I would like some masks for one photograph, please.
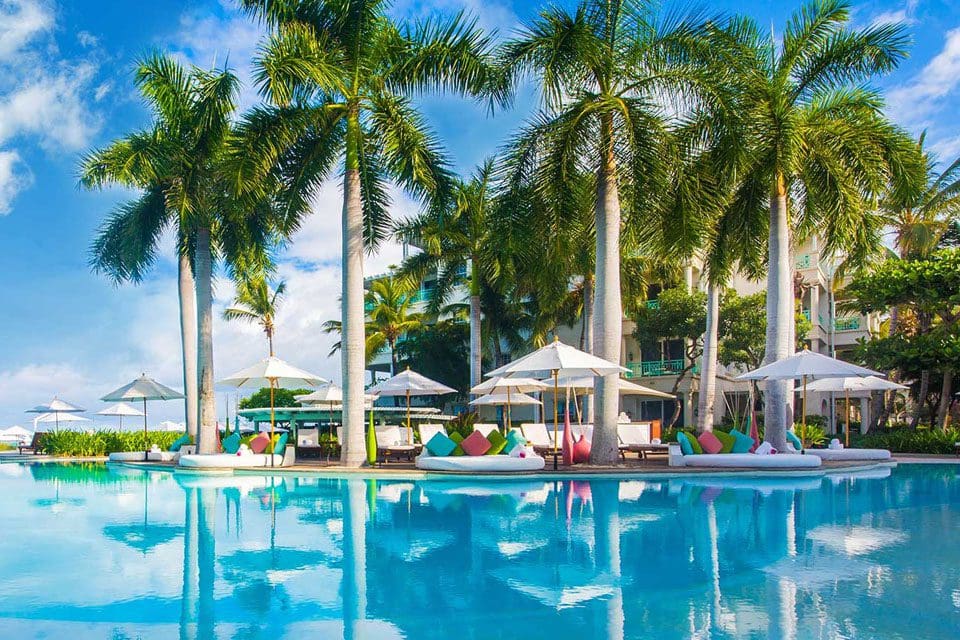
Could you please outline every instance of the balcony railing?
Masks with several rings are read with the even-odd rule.
[[[811,321],[812,323],[811,316],[811,311],[808,309],[802,309],[801,314],[807,321]]]
[[[835,319],[835,331],[856,331],[861,329],[861,318],[857,316],[851,316],[849,317],[841,317]]]
[[[795,265],[796,269],[808,269],[813,267],[813,257],[809,254],[805,254],[796,257],[795,261]]]
[[[646,307],[649,309],[658,309],[660,308],[660,304],[659,300],[653,299],[655,300],[647,300],[646,303]]]
[[[625,374],[627,378],[650,377],[661,376],[678,375],[683,369],[685,365],[682,359],[674,360],[645,361],[641,362],[631,362],[625,363],[630,372]],[[696,374],[699,370],[699,366],[695,365],[692,370]]]

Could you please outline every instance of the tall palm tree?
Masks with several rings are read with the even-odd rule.
[[[692,88],[700,79],[696,67],[683,64],[685,47],[699,30],[689,19],[664,18],[654,3],[632,0],[617,1],[581,0],[571,10],[553,5],[523,27],[520,35],[504,44],[501,55],[508,80],[530,72],[540,86],[544,109],[515,139],[507,163],[508,181],[530,181],[553,202],[569,202],[571,179],[585,173],[595,174],[595,239],[594,354],[614,362],[620,359],[622,320],[620,269],[620,236],[624,195],[627,214],[642,211],[655,197],[664,176],[659,150],[666,131],[667,101],[661,99]],[[619,398],[615,375],[598,378],[595,391],[596,425],[590,461],[601,464],[615,463],[618,453],[616,426]]]
[[[390,276],[372,281],[365,297],[367,320],[365,324],[365,364],[369,362],[385,349],[389,351],[391,361],[390,376],[395,375],[397,368],[397,357],[396,346],[405,334],[422,328],[424,320],[421,314],[409,312],[414,299],[408,281]],[[342,335],[342,322],[331,320],[323,324],[324,333],[338,333]],[[334,354],[342,349],[342,340],[333,345],[330,354]]]
[[[768,315],[766,359],[770,363],[793,352],[794,335],[793,266],[791,258],[794,242],[815,233],[822,236],[825,254],[867,255],[878,245],[880,225],[871,219],[872,199],[882,190],[889,176],[888,155],[896,130],[883,118],[881,97],[865,85],[872,76],[892,70],[905,55],[907,39],[902,25],[875,25],[857,31],[849,27],[849,5],[842,0],[812,0],[792,16],[779,43],[751,18],[738,17],[711,32],[712,53],[733,76],[745,122],[741,139],[750,151],[741,170],[742,180],[730,205],[744,220],[766,210],[768,237],[767,311]],[[777,448],[785,447],[785,432],[792,421],[792,382],[769,381],[766,388],[765,438]]]
[[[436,286],[431,291],[430,310],[436,314],[446,304],[459,282],[460,274],[469,272],[470,388],[480,383],[482,354],[481,325],[481,291],[483,282],[496,278],[498,270],[495,253],[490,250],[496,242],[496,234],[491,224],[491,211],[493,207],[493,160],[487,160],[465,181],[457,181],[450,202],[441,202],[419,216],[398,225],[396,231],[398,237],[423,250],[405,259],[397,275],[418,283],[430,272],[437,272]]]
[[[223,185],[216,178],[216,166],[229,125],[238,85],[235,76],[228,71],[206,71],[195,67],[186,69],[168,56],[154,54],[139,62],[134,81],[153,112],[154,120],[149,128],[132,133],[88,154],[82,161],[80,183],[87,188],[100,188],[113,183],[140,190],[142,195],[118,208],[101,227],[92,249],[92,268],[119,280],[139,281],[156,260],[158,243],[164,230],[173,226],[177,237],[182,346],[188,431],[196,433],[200,452],[213,452],[216,420],[213,383],[212,332],[212,234],[217,223],[215,210],[224,208]]]
[[[309,211],[309,201],[324,181],[342,171],[343,189],[342,234],[343,239],[342,304],[345,444],[342,449],[342,463],[356,467],[365,463],[363,407],[364,360],[363,265],[364,246],[373,247],[388,234],[387,183],[391,180],[422,200],[449,197],[451,178],[437,141],[414,106],[411,96],[435,89],[448,89],[461,94],[476,94],[490,87],[487,56],[488,40],[460,15],[446,20],[432,20],[412,26],[397,24],[389,14],[390,3],[384,0],[357,0],[345,3],[328,0],[243,0],[242,5],[270,28],[270,36],[256,61],[258,86],[273,106],[255,109],[243,120],[241,143],[237,145],[235,179],[242,185],[255,176],[274,179],[286,188],[286,214],[294,221]]]
[[[274,347],[273,342],[275,331],[275,319],[279,303],[286,291],[286,283],[281,281],[272,289],[265,275],[257,275],[250,278],[241,278],[237,284],[237,291],[234,301],[234,306],[224,309],[223,316],[225,320],[239,320],[260,325],[267,337],[270,357],[274,356]]]

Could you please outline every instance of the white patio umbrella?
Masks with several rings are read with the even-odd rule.
[[[558,379],[559,388],[574,392],[574,402],[578,417],[578,421],[582,424],[580,408],[577,404],[576,393],[592,394],[594,389],[595,377],[587,375],[561,375]],[[619,378],[618,379],[619,395],[639,395],[672,400],[676,401],[676,397],[668,393],[663,392]]]
[[[505,393],[507,400],[506,405],[507,421],[507,431],[512,427],[510,398],[513,393],[525,393],[541,391],[550,388],[547,384],[535,378],[516,376],[495,376],[471,388],[471,393],[476,394]]]
[[[489,377],[517,374],[539,374],[552,376],[554,384],[554,422],[555,428],[554,449],[556,453],[559,433],[559,412],[556,401],[559,394],[559,375],[563,373],[573,375],[601,376],[630,371],[617,364],[603,359],[565,344],[555,337],[553,342],[517,360],[485,374]]]
[[[47,414],[54,416],[52,420],[44,420],[44,422],[55,422],[57,430],[59,427],[59,417],[66,416],[75,413],[83,413],[85,409],[55,397],[48,403],[38,405],[26,411],[26,413]],[[35,420],[35,422],[40,422],[40,420]]]
[[[456,390],[439,382],[435,381],[407,368],[406,370],[369,388],[367,393],[376,394],[380,396],[406,397],[408,441],[412,442],[412,431],[410,421],[410,397],[416,395],[442,395],[450,393],[456,393]]]
[[[31,432],[18,425],[15,425],[0,432],[0,440],[11,442],[23,443],[29,440],[32,436]]]
[[[509,432],[511,422],[510,413],[512,406],[521,405],[541,405],[541,401],[531,396],[521,393],[493,393],[481,396],[469,402],[470,405],[477,406],[506,406],[506,417],[507,431]]]
[[[141,416],[145,415],[142,411],[124,402],[119,402],[99,412],[98,415],[119,416],[119,427],[122,431],[123,417],[126,416]]]
[[[805,349],[791,356],[758,368],[738,376],[736,380],[778,380],[801,379],[803,384],[801,442],[805,447],[807,381],[828,378],[883,376],[878,372]]]
[[[55,423],[58,429],[61,422],[69,423],[72,422],[89,422],[91,419],[80,416],[75,413],[52,412],[50,413],[42,414],[34,419],[34,423]]]
[[[908,389],[909,387],[874,376],[864,377],[824,378],[813,382],[807,385],[807,390],[817,392],[843,392],[845,396],[845,446],[849,446],[850,419],[849,409],[851,392],[898,390]]]
[[[330,382],[326,379],[298,368],[274,356],[269,356],[250,366],[220,380],[217,384],[226,385],[236,387],[260,387],[267,385],[270,389],[270,435],[272,441],[275,431],[275,389],[283,387],[295,387],[306,386],[313,387]]]
[[[184,399],[183,394],[154,380],[143,373],[140,377],[102,397],[101,401],[108,402],[141,401],[143,406],[142,412],[144,436],[146,437],[148,427],[147,406],[147,400],[163,400]],[[144,461],[148,459],[149,448],[144,451]],[[145,448],[149,445],[145,441]]]

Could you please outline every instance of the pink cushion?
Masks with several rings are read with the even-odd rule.
[[[251,440],[248,446],[253,453],[262,454],[271,442],[270,437],[265,433],[260,433]]]
[[[584,436],[581,436],[579,440],[573,445],[573,459],[574,463],[588,463],[589,461],[591,449],[591,442],[586,440]]]
[[[697,439],[705,453],[712,454],[718,453],[722,450],[723,445],[719,439],[711,432],[703,432]]]
[[[472,456],[483,456],[492,446],[488,439],[480,431],[474,431],[461,442],[460,446],[467,455]]]

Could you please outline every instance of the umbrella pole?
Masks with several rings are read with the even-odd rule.
[[[409,389],[407,389],[406,394],[406,419],[407,427],[408,443],[411,444],[413,443],[412,437],[411,422],[410,394]]]
[[[849,448],[850,423],[849,400],[849,391],[848,388],[845,392],[845,447]]]
[[[148,438],[147,433],[147,417],[146,396],[143,399],[144,426],[144,433],[145,451],[144,462],[148,461],[149,445],[147,441]]]
[[[509,433],[512,425],[511,422],[511,407],[510,388],[508,385],[507,390],[507,407],[506,424],[506,428],[505,432]]]
[[[270,443],[271,451],[271,466],[275,466],[275,462],[273,450],[273,442],[275,427],[275,401],[274,380],[270,378],[270,435],[271,445]]]
[[[807,376],[803,374],[802,379],[803,390],[802,395],[802,413],[801,436],[801,443],[804,449],[806,446],[806,412],[807,390]]]
[[[558,429],[559,412],[558,409],[558,398],[559,394],[558,391],[559,387],[558,382],[558,370],[553,370],[554,386],[554,394],[553,398],[554,412],[554,427],[555,425],[554,434],[554,455],[557,451]]]

